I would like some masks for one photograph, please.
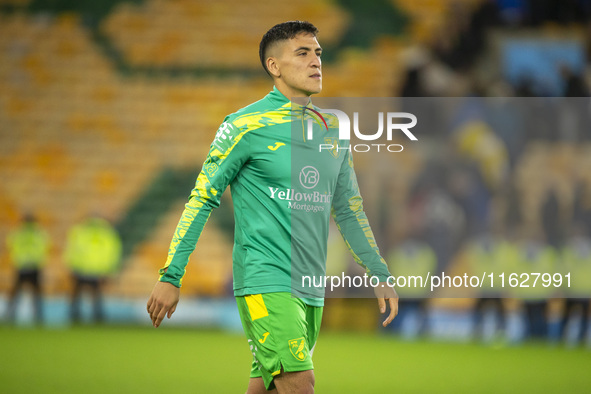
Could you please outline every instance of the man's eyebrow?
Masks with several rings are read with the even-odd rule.
[[[293,51],[296,52],[302,50],[309,51],[313,50],[309,47],[307,47],[301,46],[303,47],[299,47]],[[322,48],[321,47],[317,47],[315,50],[315,52],[319,52],[318,51],[322,52]]]

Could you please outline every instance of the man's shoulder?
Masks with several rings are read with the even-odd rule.
[[[271,100],[270,101],[267,95],[259,100],[252,103],[244,107],[239,109],[235,112],[229,115],[228,114],[228,118],[235,119],[239,117],[272,109],[273,107]]]
[[[224,122],[231,123],[235,126],[239,127],[248,124],[252,124],[252,120],[260,120],[260,116],[265,116],[278,111],[282,113],[286,111],[289,112],[290,108],[289,104],[281,103],[271,99],[269,94],[259,100],[248,105],[226,116]]]
[[[219,151],[224,152],[239,141],[249,131],[257,128],[252,125],[256,124],[262,115],[273,109],[273,104],[268,95],[251,104],[244,107],[233,113],[226,116],[223,122],[219,127],[212,145],[216,147]]]

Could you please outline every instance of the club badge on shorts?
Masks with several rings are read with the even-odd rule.
[[[305,340],[302,336],[302,338],[292,339],[288,341],[289,346],[291,354],[298,360],[302,361],[306,359],[307,355],[307,350],[305,344]]]

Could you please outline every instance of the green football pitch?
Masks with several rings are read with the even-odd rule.
[[[239,334],[197,329],[129,327],[83,327],[63,329],[19,329],[0,326],[0,393],[244,393],[251,360],[245,339]],[[321,334],[314,355],[317,393],[548,393],[591,393],[591,350],[579,348],[575,349],[531,343],[516,347],[493,347],[476,344],[443,343],[430,341],[404,342],[395,337],[364,334],[332,332],[324,330]]]

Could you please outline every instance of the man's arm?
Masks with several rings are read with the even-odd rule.
[[[398,313],[398,297],[394,289],[388,285],[387,281],[390,274],[386,262],[381,256],[366,215],[363,209],[363,202],[359,190],[350,152],[345,151],[346,155],[341,168],[334,195],[332,214],[337,226],[356,262],[367,270],[369,275],[379,277],[379,285],[374,290],[381,313],[386,313],[386,302],[390,307],[390,313],[383,323],[384,327],[388,325]]]
[[[219,207],[221,195],[229,184],[233,180],[248,158],[249,153],[248,144],[244,138],[246,132],[237,128],[231,123],[226,121],[221,125],[211,146],[209,153],[197,178],[195,186],[187,203],[174,233],[169,249],[168,257],[164,266],[160,271],[160,277],[150,296],[147,307],[150,316],[155,327],[159,326],[164,316],[172,317],[179,299],[180,289],[186,270],[186,266],[213,208]]]

